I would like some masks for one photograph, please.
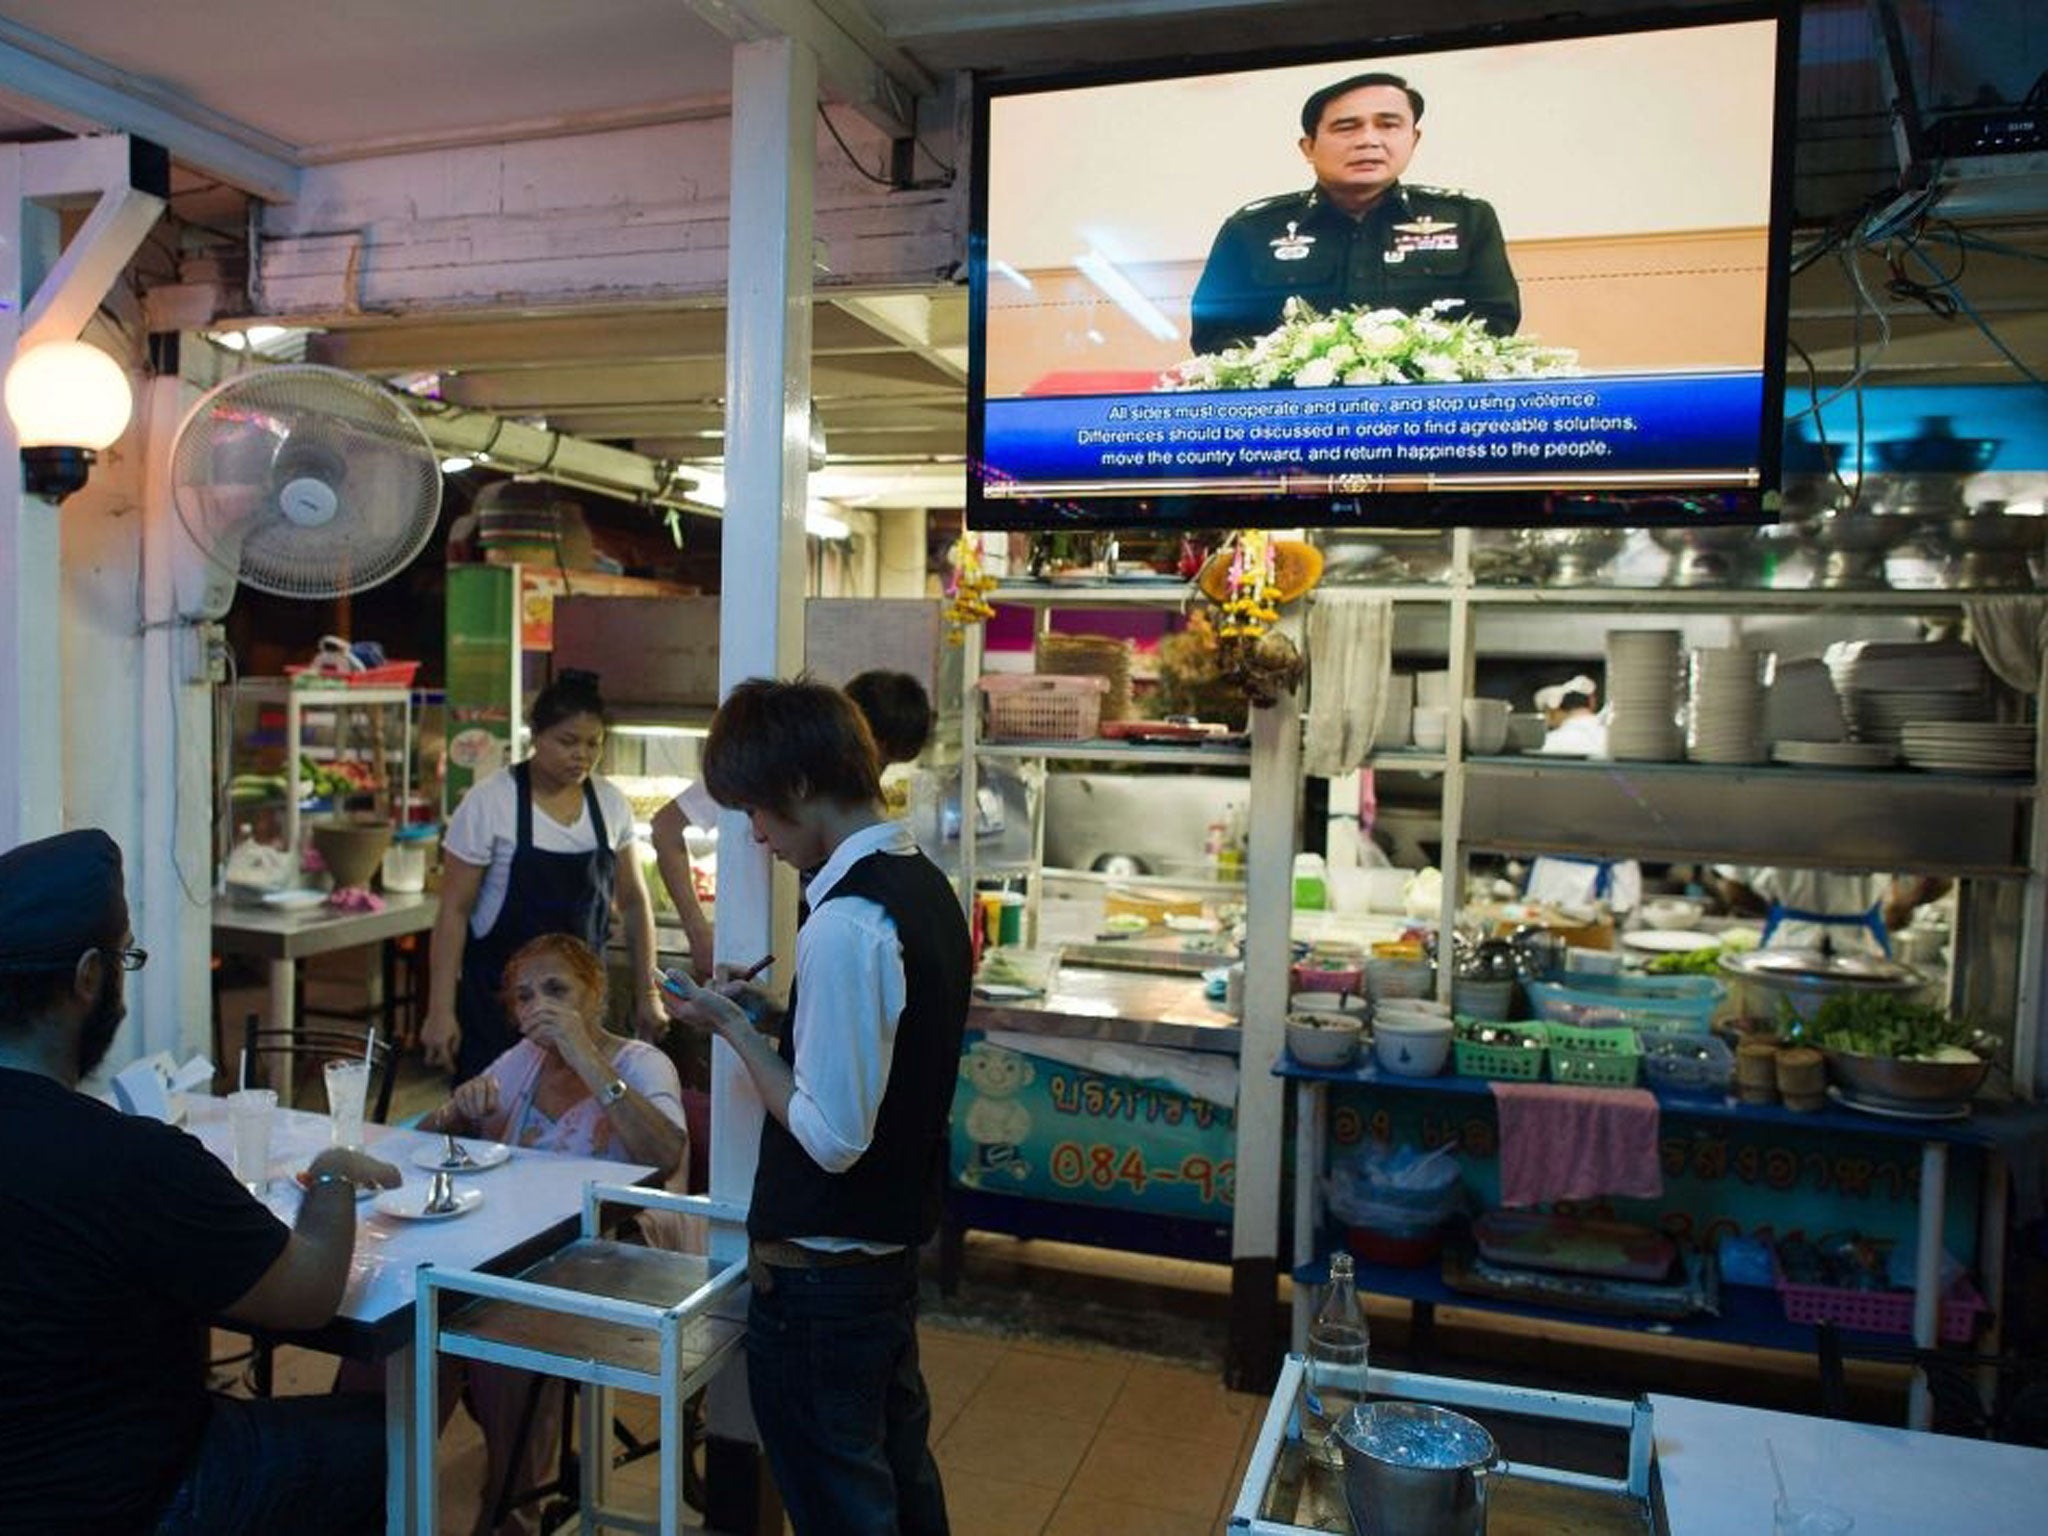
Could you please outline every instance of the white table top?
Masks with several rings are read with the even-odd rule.
[[[370,1199],[359,1203],[355,1255],[337,1321],[362,1325],[347,1352],[376,1356],[410,1340],[410,1313],[414,1296],[413,1270],[423,1262],[459,1269],[498,1268],[523,1248],[579,1217],[584,1186],[592,1180],[633,1185],[653,1172],[652,1166],[517,1148],[504,1164],[456,1179],[457,1187],[474,1187],[483,1193],[482,1203],[467,1215],[439,1221],[408,1220],[377,1214]],[[272,1183],[265,1202],[287,1223],[295,1221],[301,1195],[292,1175],[328,1144],[328,1117],[307,1111],[279,1110],[272,1137]],[[411,1162],[417,1148],[441,1145],[439,1135],[372,1124],[365,1129],[369,1150],[402,1170],[407,1191],[422,1194],[432,1174]],[[225,1160],[229,1143],[224,1102],[197,1096],[185,1100],[187,1129]]]
[[[376,912],[342,911],[323,905],[293,910],[245,905],[220,898],[212,906],[213,943],[216,951],[264,959],[291,960],[352,948],[432,928],[440,907],[437,893],[396,893],[385,896],[383,910]]]
[[[1771,1530],[1775,1487],[1766,1440],[1775,1454],[1792,1498],[1822,1498],[1855,1518],[1854,1536],[2037,1536],[2043,1527],[2042,1500],[2048,1493],[2048,1451],[1653,1394],[1654,1434],[1672,1536],[1757,1536]]]

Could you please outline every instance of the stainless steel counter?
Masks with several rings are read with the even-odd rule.
[[[1156,1046],[1238,1056],[1241,1037],[1236,1018],[1207,1001],[1201,977],[1065,966],[1056,973],[1050,993],[1039,998],[999,1003],[976,998],[970,1007],[969,1022],[973,1028],[1006,1030],[1061,1038]]]
[[[215,900],[212,910],[212,945],[218,953],[262,959],[268,963],[269,1027],[288,1030],[294,1023],[294,966],[306,957],[376,944],[431,929],[438,914],[438,896],[435,892],[386,895],[382,912],[343,912],[321,905],[294,911]],[[382,1006],[391,993],[390,965],[381,967],[372,1006]]]

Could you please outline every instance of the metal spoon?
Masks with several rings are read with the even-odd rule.
[[[473,1168],[477,1166],[476,1160],[456,1139],[452,1133],[444,1133],[445,1145],[443,1163],[446,1168]]]
[[[427,1198],[423,1207],[424,1214],[444,1214],[456,1210],[459,1203],[455,1193],[451,1174],[445,1171],[438,1171],[433,1174]]]

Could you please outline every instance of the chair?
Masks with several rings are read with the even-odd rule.
[[[372,1065],[372,1082],[366,1105],[366,1119],[377,1124],[386,1121],[395,1082],[397,1054],[382,1036],[306,1025],[285,1029],[261,1027],[259,1014],[251,1012],[246,1018],[242,1046],[242,1081],[255,1085],[266,1080],[259,1069],[266,1057],[282,1063],[279,1070],[290,1077],[279,1089],[279,1103],[290,1105],[296,1101],[300,1084],[311,1074],[303,1070],[337,1057],[355,1058],[367,1053]],[[265,1333],[251,1330],[249,1386],[253,1396],[268,1397],[272,1391],[274,1341]]]
[[[242,1050],[243,1080],[250,1083],[265,1081],[258,1069],[263,1057],[282,1062],[291,1079],[279,1087],[279,1103],[294,1105],[308,1073],[303,1069],[337,1057],[355,1058],[367,1055],[372,1065],[372,1080],[365,1118],[380,1125],[387,1119],[396,1076],[397,1053],[385,1035],[367,1030],[359,1032],[303,1023],[284,1029],[261,1026],[259,1014],[251,1013],[246,1018]]]
[[[1953,1348],[1927,1348],[1907,1343],[1846,1342],[1834,1323],[1816,1323],[1816,1344],[1824,1415],[1842,1420],[1849,1417],[1845,1369],[1847,1359],[1911,1365],[1925,1377],[1933,1412],[1934,1431],[2028,1446],[2048,1447],[2048,1360],[2009,1354],[1986,1355]]]
[[[581,1384],[577,1413],[582,1446],[601,1446],[611,1418],[610,1390],[636,1391],[659,1399],[660,1518],[649,1522],[604,1506],[611,1457],[585,1455],[579,1460],[580,1506],[584,1522],[670,1536],[679,1531],[686,1483],[685,1405],[736,1349],[744,1330],[743,1207],[649,1189],[593,1184],[586,1187],[579,1239],[513,1278],[423,1266],[417,1271],[414,1432],[416,1522],[419,1530],[437,1529],[438,1354],[489,1361]],[[731,1233],[731,1257],[675,1252],[602,1237],[601,1212],[619,1206],[698,1216]]]

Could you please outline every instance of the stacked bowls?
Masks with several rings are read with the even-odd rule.
[[[1611,712],[1608,730],[1608,754],[1616,760],[1673,761],[1682,758],[1684,740],[1677,723],[1680,688],[1680,630],[1609,630],[1606,637],[1606,679]]]

